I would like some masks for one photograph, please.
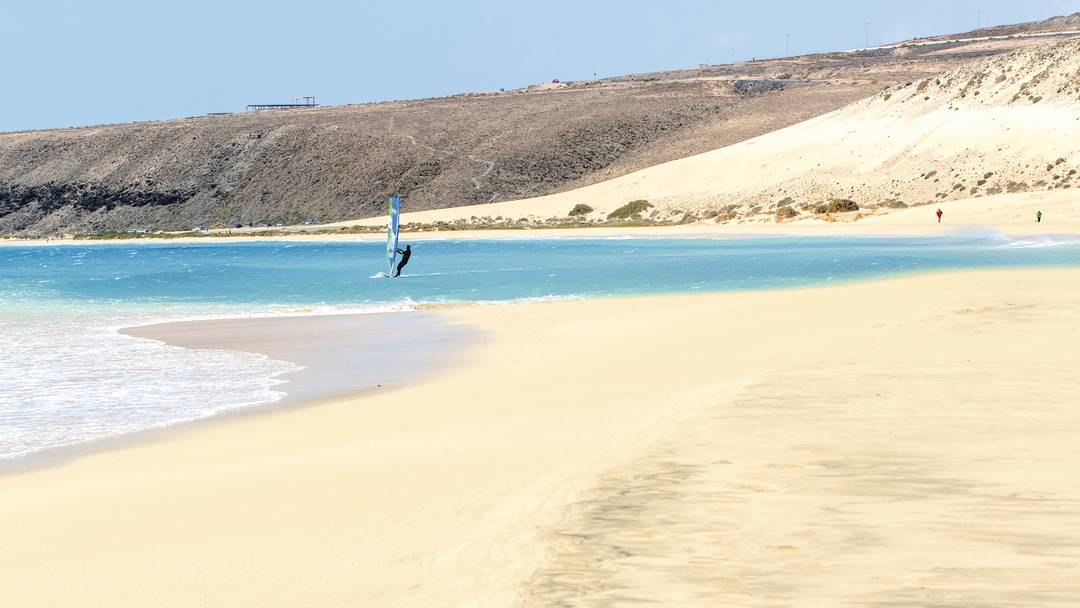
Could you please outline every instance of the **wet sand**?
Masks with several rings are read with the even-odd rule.
[[[412,311],[394,313],[295,316],[165,323],[125,329],[120,333],[160,341],[183,348],[245,351],[300,365],[303,369],[279,377],[286,382],[276,387],[287,394],[281,403],[287,404],[348,395],[362,391],[396,387],[420,381],[433,373],[451,370],[463,352],[481,333],[431,312]]]

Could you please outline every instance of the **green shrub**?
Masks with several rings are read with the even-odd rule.
[[[818,214],[835,213],[858,211],[859,207],[855,202],[849,199],[839,198],[834,198],[825,203],[821,204],[815,207],[814,212]]]
[[[639,216],[644,211],[654,206],[645,200],[634,200],[613,211],[608,215],[608,219],[627,219],[635,216]]]
[[[889,208],[907,208],[908,206],[907,204],[899,200],[895,199],[890,199],[883,202],[882,206]]]
[[[690,211],[685,213],[681,219],[676,223],[681,224],[687,224],[695,222],[703,218],[695,211]]]
[[[789,205],[779,206],[776,210],[775,219],[776,222],[781,222],[785,220],[795,218],[799,213]]]
[[[581,216],[586,215],[594,211],[592,207],[586,204],[578,204],[573,207],[569,213],[569,216]]]

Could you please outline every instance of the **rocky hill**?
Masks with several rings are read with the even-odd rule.
[[[833,53],[571,83],[550,84],[513,91],[435,99],[285,111],[264,111],[156,122],[0,134],[0,233],[31,235],[69,231],[90,232],[113,229],[188,229],[198,225],[327,222],[378,214],[388,193],[402,193],[408,210],[437,209],[528,198],[571,191],[663,163],[735,144],[827,113],[888,89],[909,92],[935,73],[1007,52],[1028,43],[1018,39],[968,45],[956,42],[845,53]]]

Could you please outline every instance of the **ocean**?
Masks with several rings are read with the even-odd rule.
[[[1080,265],[1080,240],[1049,237],[1013,239],[989,232],[966,235],[934,238],[845,237],[712,239],[578,238],[503,240],[426,240],[413,243],[414,256],[401,279],[386,278],[385,244],[378,242],[262,242],[227,244],[166,244],[118,243],[47,246],[0,246],[0,459],[12,459],[47,450],[213,416],[221,412],[271,403],[284,397],[286,386],[278,377],[298,367],[254,354],[224,351],[192,351],[120,334],[120,328],[174,320],[408,310],[427,303],[475,302],[497,304],[525,301],[649,294],[792,288],[936,270]]]

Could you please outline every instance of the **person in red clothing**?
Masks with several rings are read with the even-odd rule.
[[[943,211],[939,208],[936,212],[938,223],[940,223],[943,215]]]

